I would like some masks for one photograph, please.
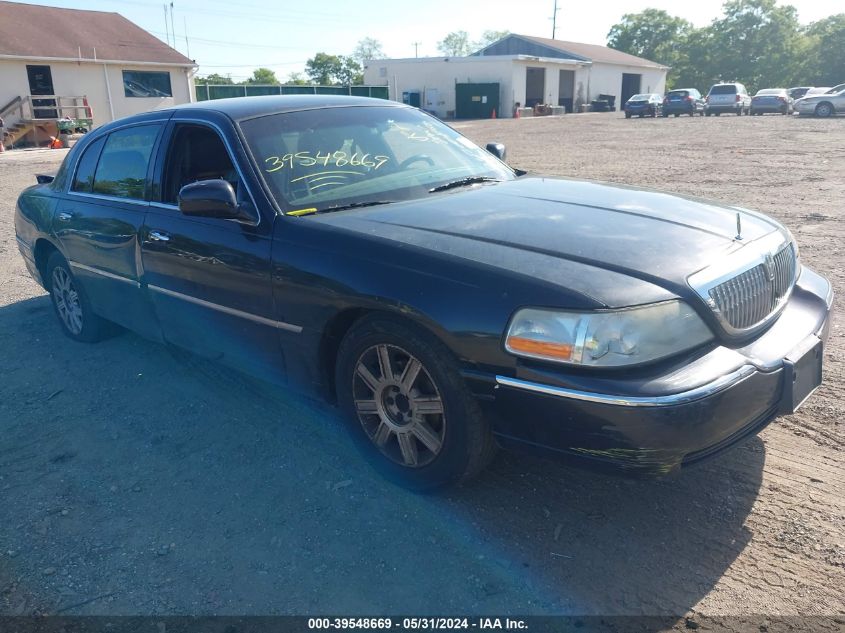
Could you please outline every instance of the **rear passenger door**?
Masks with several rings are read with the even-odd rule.
[[[168,128],[167,139],[159,152],[160,172],[159,199],[152,204],[141,232],[141,249],[145,282],[166,340],[201,355],[222,361],[270,380],[284,381],[284,373],[279,334],[280,328],[275,318],[270,276],[271,243],[273,216],[256,216],[255,222],[183,215],[178,208],[178,193],[182,186],[199,180],[224,179],[232,184],[240,201],[255,208],[255,203],[239,166],[245,163],[246,157],[229,122],[212,123],[201,120],[181,120],[178,113]]]
[[[150,338],[159,338],[158,329],[150,306],[140,287],[140,256],[138,234],[148,207],[151,164],[164,124],[160,121],[137,124],[115,130],[94,140],[83,150],[74,167],[67,194],[59,204],[53,222],[53,230],[74,273],[84,289],[96,313]]]

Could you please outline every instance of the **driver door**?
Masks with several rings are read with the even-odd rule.
[[[231,183],[242,203],[255,206],[236,161],[246,160],[242,150],[235,153],[221,126],[202,121],[173,120],[159,155],[160,174],[159,199],[151,205],[140,233],[141,251],[145,281],[166,341],[208,358],[219,360],[268,379],[282,380],[284,375],[278,325],[275,319],[270,277],[272,218],[256,216],[255,222],[183,215],[178,208],[178,192],[184,185],[201,180],[221,178]]]

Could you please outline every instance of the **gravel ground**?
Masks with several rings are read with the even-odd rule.
[[[64,150],[0,154],[0,577],[0,614],[467,614],[736,614],[829,615],[845,613],[845,507],[843,319],[837,312],[826,354],[825,384],[798,414],[779,419],[758,437],[699,467],[659,481],[628,481],[526,456],[503,454],[478,481],[440,495],[418,496],[386,484],[361,462],[329,408],[127,333],[91,347],[62,337],[46,295],[28,276],[16,247],[12,221],[15,198],[39,170],[56,169]],[[844,290],[845,119],[822,121],[777,116],[625,120],[617,114],[455,123],[456,127],[478,142],[505,141],[513,166],[550,173],[633,184],[704,196],[761,210],[785,222],[796,235],[804,260]]]

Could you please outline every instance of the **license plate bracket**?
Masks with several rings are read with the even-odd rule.
[[[784,358],[784,386],[781,405],[782,413],[794,413],[815,392],[822,382],[823,342],[817,336],[810,336]]]

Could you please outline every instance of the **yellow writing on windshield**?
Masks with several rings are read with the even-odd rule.
[[[338,167],[365,167],[376,171],[391,159],[387,156],[381,155],[373,155],[366,153],[356,152],[351,155],[341,150],[337,151],[324,153],[320,151],[315,152],[305,151],[290,153],[280,156],[269,156],[264,161],[268,166],[265,171],[271,173],[287,168],[292,169],[299,167],[327,167],[331,166]]]

